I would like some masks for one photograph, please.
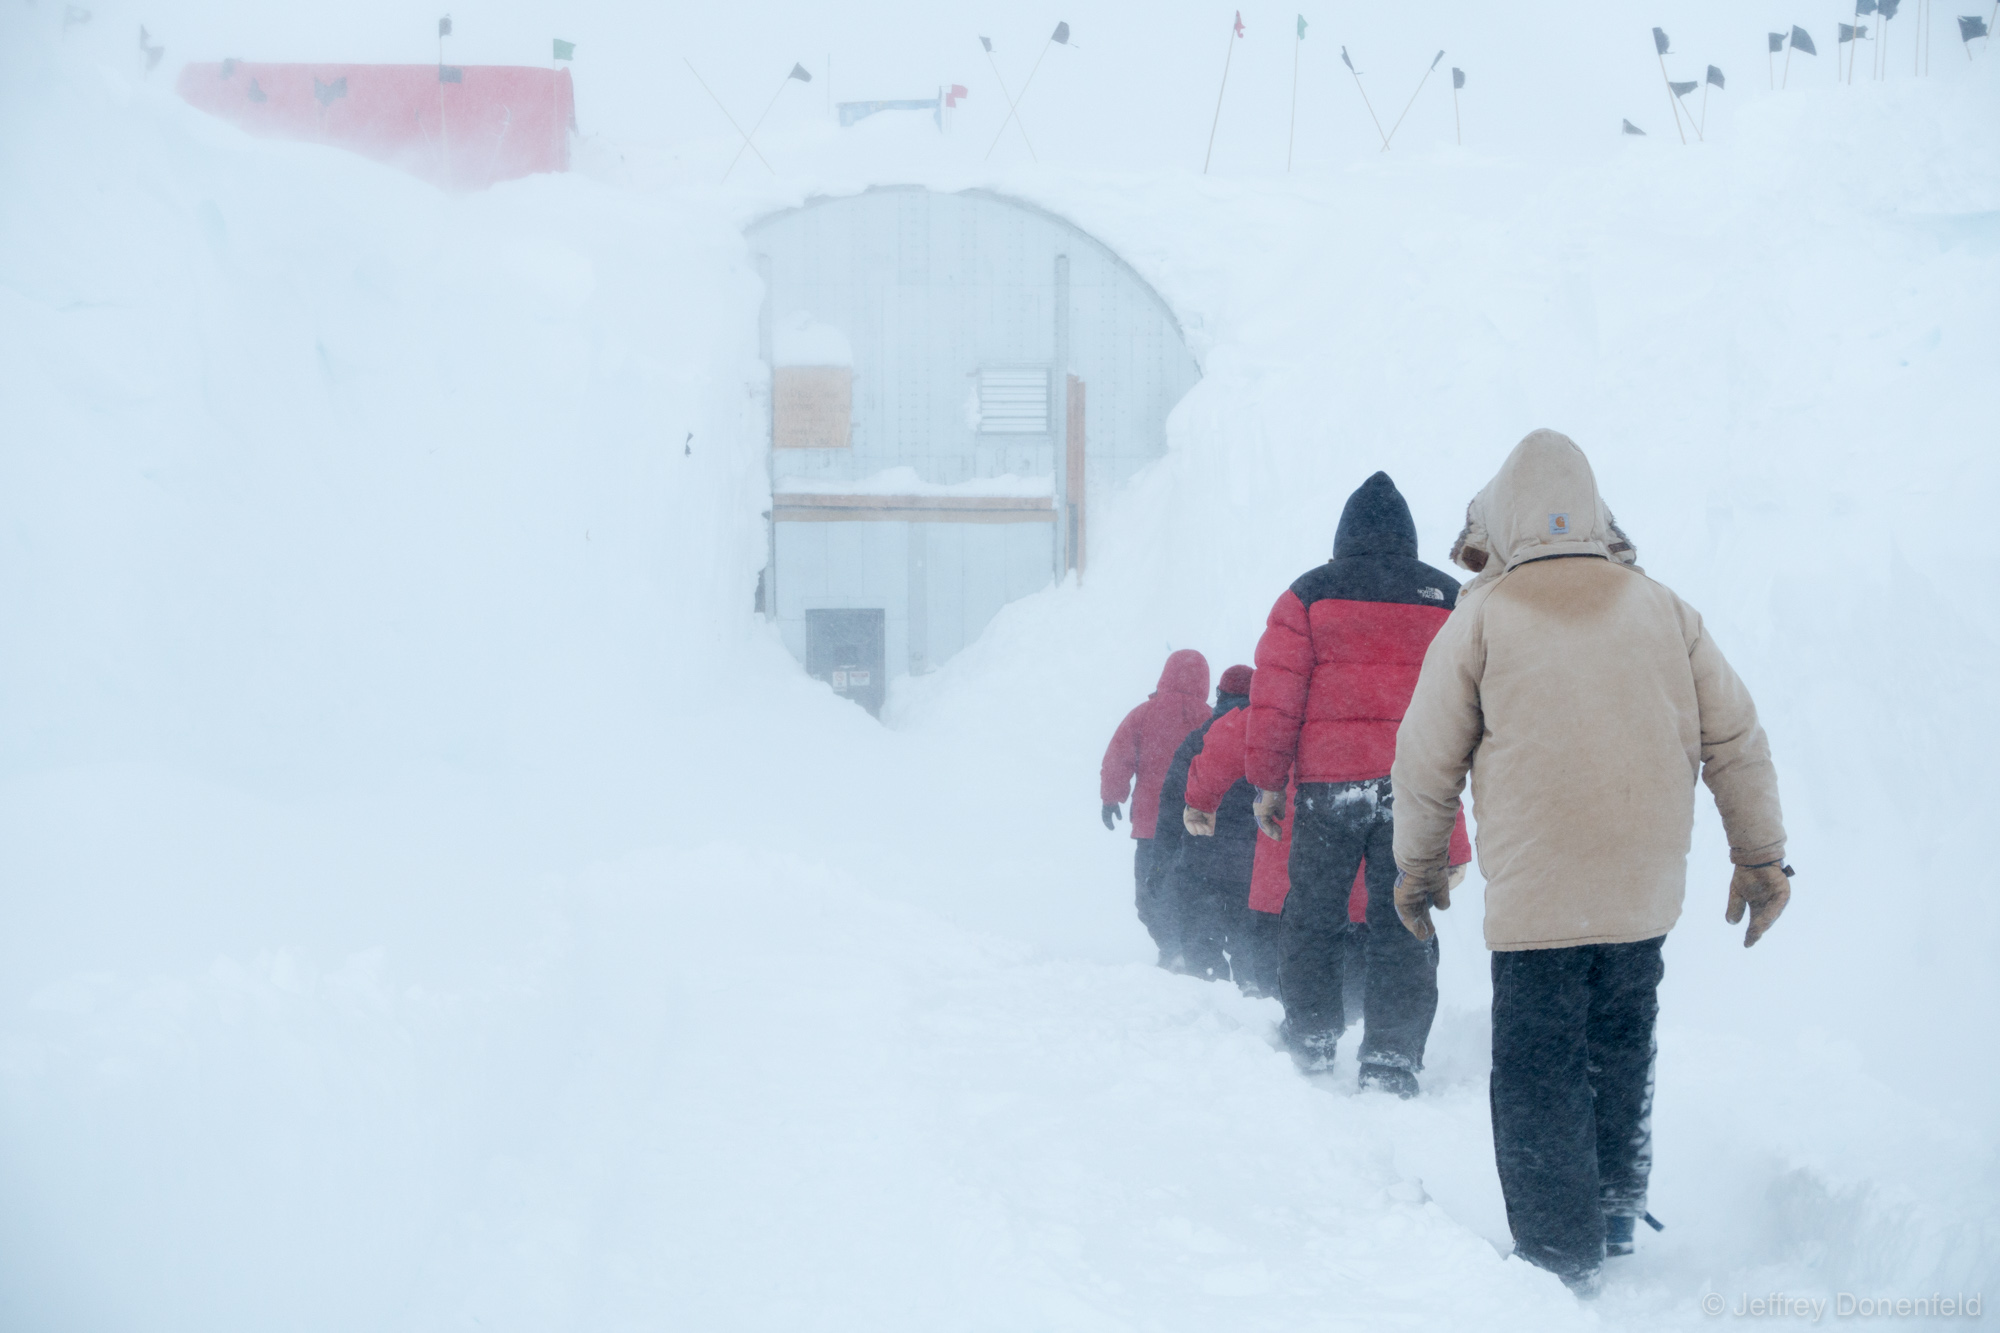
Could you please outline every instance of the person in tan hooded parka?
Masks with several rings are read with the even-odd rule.
[[[1447,843],[1469,772],[1477,822],[1477,859],[1486,883],[1485,939],[1494,956],[1492,1111],[1499,1169],[1517,1253],[1583,1290],[1593,1288],[1605,1254],[1630,1253],[1634,1219],[1646,1216],[1653,1047],[1662,940],[1681,914],[1698,774],[1714,793],[1735,865],[1726,917],[1733,924],[1750,908],[1746,947],[1762,937],[1790,897],[1775,768],[1751,698],[1692,608],[1636,566],[1636,552],[1602,501],[1585,454],[1564,435],[1541,429],[1523,439],[1471,505],[1452,560],[1477,574],[1429,648],[1398,736],[1393,772],[1398,913],[1418,939],[1433,935],[1429,907],[1448,908]]]

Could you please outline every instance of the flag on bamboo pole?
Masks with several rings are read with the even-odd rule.
[[[438,71],[438,81],[442,84],[446,83],[457,84],[463,82],[463,68],[440,65]]]
[[[1297,16],[1297,36],[1299,40],[1302,40],[1306,34],[1307,23],[1302,14]]]
[[[1628,119],[1622,120],[1622,134],[1627,135],[1644,136],[1646,132],[1636,126]]]
[[[800,64],[796,63],[786,78],[808,83],[812,82],[812,75]]]
[[[1769,52],[1774,54],[1784,49],[1786,34],[1773,32],[1767,35]]]
[[[1347,48],[1342,45],[1341,52],[1341,58],[1344,64],[1358,77],[1358,72],[1355,68],[1348,54]]]
[[[1684,97],[1701,85],[1696,81],[1677,82],[1670,81],[1668,86],[1676,97]]]
[[[164,45],[152,43],[147,29],[142,24],[139,34],[139,46],[146,58],[146,68],[149,72],[157,66],[164,54]]]
[[[347,82],[345,76],[328,83],[323,83],[315,76],[313,80],[313,91],[316,100],[322,108],[329,107],[332,101],[347,97]]]
[[[1816,56],[1816,50],[1808,33],[1801,27],[1795,25],[1791,32],[1791,47],[1796,50],[1800,50],[1811,56]]]
[[[65,4],[63,18],[63,29],[66,33],[70,27],[89,23],[92,17],[91,12],[87,9],[71,4]]]
[[[576,43],[559,39],[553,39],[553,52],[552,59],[558,61],[572,61]]]
[[[1725,77],[1722,71],[1716,66],[1708,65],[1705,82],[1718,88],[1726,89]]]
[[[1465,76],[1462,70],[1453,66],[1452,73],[1454,90],[1462,89],[1465,85]]]
[[[1235,11],[1234,28],[1234,36],[1241,39],[1245,34],[1245,28],[1241,17],[1240,10]]]
[[[1670,39],[1660,27],[1653,27],[1652,33],[1656,46],[1656,53],[1662,56],[1669,53]]]
[[[945,107],[954,109],[958,101],[966,99],[969,95],[967,88],[963,85],[953,84],[945,95]]]
[[[1972,40],[1989,36],[1987,21],[1983,18],[1976,16],[1962,16],[1958,19],[1962,42],[1968,44]]]
[[[1856,0],[1856,15],[1866,15],[1875,13],[1878,7],[1877,0]]]
[[[447,15],[438,19],[438,34],[440,38],[451,35],[453,30],[451,17]]]
[[[979,38],[986,53],[990,54],[993,49],[990,39],[984,36],[980,36]]]
[[[1838,41],[1843,44],[1858,40],[1867,38],[1867,25],[1856,26],[1843,23],[1838,26],[1839,30]]]
[[[247,99],[254,103],[261,103],[267,101],[268,97],[261,88],[259,82],[256,78],[251,78],[246,94]]]
[[[1894,19],[1900,6],[1901,0],[1877,0],[1877,10],[1885,20]]]
[[[1068,45],[1070,37],[1070,27],[1066,21],[1059,21],[1050,39],[1053,43]]]

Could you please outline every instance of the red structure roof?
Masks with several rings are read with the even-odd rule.
[[[566,171],[574,116],[573,84],[569,71],[533,67],[336,64],[278,64],[228,60],[184,67],[176,91],[191,105],[237,124],[254,135],[335,145],[394,166],[449,190],[472,190],[535,173]]]

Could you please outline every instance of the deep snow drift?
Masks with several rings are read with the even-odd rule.
[[[0,399],[0,906],[0,1326],[10,1329],[1562,1327],[1698,1325],[1705,1293],[2000,1294],[1994,876],[1985,856],[1996,614],[1984,583],[2000,262],[1999,92],[1939,34],[1937,79],[1740,98],[1692,152],[1662,133],[1554,157],[1452,148],[1435,123],[1396,156],[1326,150],[1299,174],[1207,178],[1137,153],[1108,175],[1073,148],[1051,168],[980,167],[978,141],[780,124],[786,174],[717,192],[703,146],[608,112],[579,172],[456,199],[337,152],[249,140],[142,83],[119,42],[31,10],[0,49]],[[1466,502],[1520,434],[1547,424],[1580,441],[1647,568],[1696,604],[1761,703],[1779,760],[1800,888],[1783,923],[1750,954],[1722,924],[1726,857],[1706,796],[1663,996],[1653,1211],[1668,1222],[1584,1309],[1551,1278],[1509,1261],[1485,1115],[1485,967],[1474,891],[1443,919],[1444,997],[1423,1098],[1408,1105],[1300,1080],[1271,1040],[1276,1006],[1154,970],[1130,907],[1129,842],[1096,824],[1096,756],[1171,647],[1243,661],[1274,595],[1329,548],[1341,500],[1375,467],[1395,475],[1439,564]],[[908,181],[1001,188],[1066,214],[1131,260],[1177,309],[1206,372],[1170,423],[1170,452],[1099,519],[1089,580],[1017,603],[942,672],[896,686],[883,727],[807,679],[748,609],[765,542],[757,293],[740,226],[811,191]]]

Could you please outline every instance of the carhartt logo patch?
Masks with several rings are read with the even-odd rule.
[[[1549,534],[1553,536],[1566,536],[1570,535],[1569,517],[1568,513],[1549,513],[1548,518],[1548,526]]]

